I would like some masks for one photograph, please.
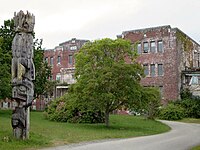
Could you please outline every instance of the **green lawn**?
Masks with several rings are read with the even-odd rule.
[[[196,123],[200,124],[200,119],[192,118],[185,118],[181,120],[181,122],[190,123]]]
[[[0,149],[5,150],[10,150],[14,149],[15,150],[30,149],[32,150],[38,148],[59,145],[88,141],[104,139],[119,138],[124,138],[148,135],[162,133],[170,130],[169,127],[159,122],[145,119],[140,117],[121,115],[111,115],[110,122],[110,127],[108,128],[103,124],[75,124],[55,122],[50,121],[43,119],[43,112],[31,112],[31,119],[30,136],[30,140],[21,141],[17,140],[12,137],[11,116],[11,111],[0,110]]]

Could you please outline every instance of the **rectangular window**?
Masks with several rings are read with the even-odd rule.
[[[149,75],[149,68],[148,64],[145,64],[143,65],[144,69],[144,73],[146,76]]]
[[[159,89],[161,98],[164,98],[163,86],[159,86]]]
[[[163,64],[158,64],[158,76],[162,76],[163,74]]]
[[[45,62],[49,63],[48,62],[48,57],[45,57]]]
[[[60,61],[60,56],[58,56],[57,59],[57,63],[60,64],[61,60]]]
[[[150,73],[151,77],[154,77],[155,75],[155,64],[151,64],[150,67]]]
[[[137,53],[140,54],[141,54],[141,43],[137,44]]]
[[[71,55],[70,54],[68,60],[70,65],[71,64],[73,63],[73,56]]]
[[[59,72],[56,76],[56,81],[60,82],[61,80],[61,76]]]
[[[158,46],[157,44],[158,48],[158,52],[161,52],[162,54],[163,50],[163,41],[158,41]]]
[[[153,53],[157,52],[156,51],[156,45],[155,41],[151,41],[150,44],[150,51]]]
[[[51,57],[50,60],[50,65],[53,66],[53,57]]]
[[[143,51],[144,53],[148,53],[149,47],[149,46],[148,42],[144,42],[143,45]]]
[[[72,46],[71,45],[70,50],[77,50],[77,46]]]

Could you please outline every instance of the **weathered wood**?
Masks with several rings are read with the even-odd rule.
[[[16,101],[17,101],[18,105],[13,111],[12,117],[12,121],[13,133],[16,138],[25,139],[29,138],[29,107],[31,104],[33,100],[34,94],[34,86],[32,81],[35,79],[35,69],[33,61],[33,33],[35,21],[35,17],[34,15],[27,12],[25,15],[23,11],[18,12],[20,13],[15,13],[13,18],[15,27],[15,36],[12,43],[12,56],[13,54],[12,63],[12,87],[13,85],[12,94],[12,99]]]

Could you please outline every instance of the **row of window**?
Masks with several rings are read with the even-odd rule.
[[[144,74],[147,76],[155,77],[156,76],[162,76],[164,74],[163,65],[164,64],[149,64],[151,65],[147,64],[143,64],[144,70]]]
[[[73,55],[69,55],[68,58],[68,62],[69,64],[73,64]],[[57,58],[57,64],[61,64],[61,58],[59,55]],[[53,66],[54,61],[53,57],[50,57],[50,65]],[[45,60],[48,64],[48,57],[46,57]]]
[[[147,53],[152,52],[150,53],[155,53],[157,52],[162,53],[164,52],[163,45],[163,41],[161,40],[157,41],[153,41],[140,43],[137,44],[137,50],[138,54]]]

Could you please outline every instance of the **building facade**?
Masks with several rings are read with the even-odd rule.
[[[74,73],[75,67],[75,61],[74,56],[75,58],[75,53],[79,51],[80,49],[88,40],[82,40],[74,38],[70,40],[62,43],[54,49],[45,50],[44,53],[44,58],[47,63],[52,67],[52,75],[51,80],[55,80],[59,83],[58,84],[55,89],[54,96],[54,98],[61,96],[67,91],[68,87],[68,85],[75,83]]]
[[[123,32],[118,38],[123,38],[129,40],[134,44],[137,44],[137,51],[139,56],[137,60],[144,68],[144,74],[147,76],[140,81],[145,86],[150,86],[157,87],[160,89],[163,102],[171,100],[175,100],[180,98],[180,94],[182,90],[185,86],[191,87],[191,79],[193,79],[194,73],[200,67],[200,45],[192,39],[187,35],[177,28],[172,28],[168,25],[169,26],[163,26],[143,29],[127,31]],[[199,78],[200,74],[196,73],[195,77]],[[191,72],[192,69],[194,72]]]

